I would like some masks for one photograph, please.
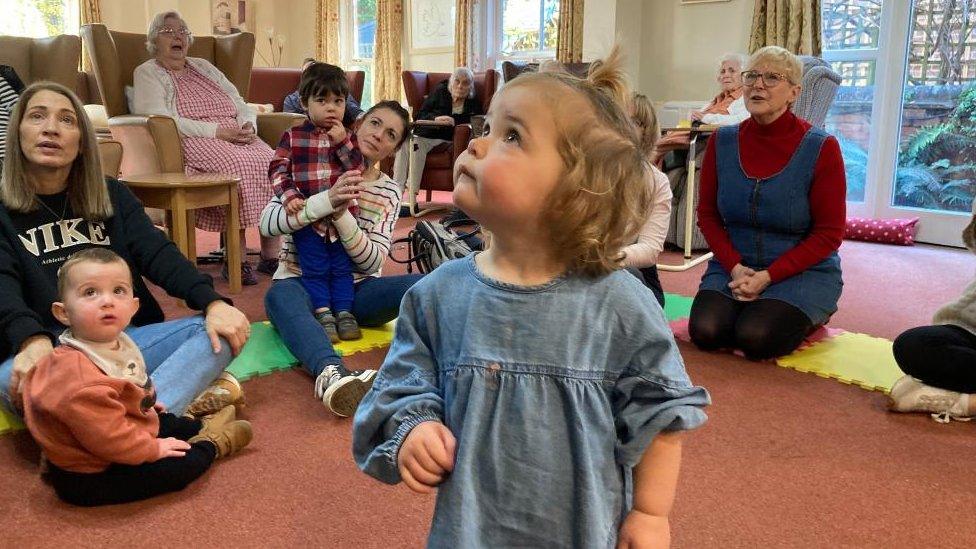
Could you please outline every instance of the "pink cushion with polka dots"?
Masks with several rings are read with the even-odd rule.
[[[913,245],[918,218],[904,219],[876,219],[852,217],[847,218],[845,239],[885,243],[901,245]]]

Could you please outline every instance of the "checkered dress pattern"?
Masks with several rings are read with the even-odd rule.
[[[183,137],[182,142],[186,170],[186,174],[209,173],[226,173],[240,176],[239,193],[239,215],[242,228],[254,226],[258,224],[263,209],[273,195],[266,171],[275,152],[259,138],[247,145],[238,145],[217,138]],[[236,107],[230,98],[212,81],[188,65],[180,72],[168,71],[173,81],[177,97],[177,109],[180,116],[200,121],[215,123],[222,127],[238,128]],[[196,227],[208,231],[221,231],[225,229],[225,207],[215,207],[196,210]]]

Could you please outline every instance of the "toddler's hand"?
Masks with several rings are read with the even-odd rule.
[[[170,437],[171,438],[158,439],[156,440],[157,446],[157,460],[172,457],[183,457],[186,451],[190,449],[190,444],[184,441]]]
[[[164,413],[167,409],[165,405],[157,401],[158,402],[154,403],[153,408],[157,413]]]
[[[399,451],[397,458],[399,472],[405,484],[412,490],[419,493],[430,493],[453,470],[455,455],[456,439],[447,427],[436,421],[427,421],[418,425],[408,434]]]
[[[288,214],[292,215],[296,215],[301,212],[304,207],[305,203],[305,199],[301,198],[297,198],[288,202],[285,207]]]
[[[628,513],[619,531],[617,549],[647,549],[668,548],[670,544],[670,530],[668,518],[664,517],[651,515],[634,509]]]
[[[331,144],[336,144],[341,142],[345,140],[346,136],[346,131],[344,127],[341,122],[337,122],[331,127],[326,132],[329,138]]]

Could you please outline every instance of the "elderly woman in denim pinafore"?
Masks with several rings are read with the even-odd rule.
[[[721,128],[709,141],[702,168],[701,199],[698,210],[699,225],[715,256],[709,263],[692,308],[689,328],[692,341],[702,349],[738,348],[752,359],[765,359],[793,352],[810,332],[826,322],[836,310],[843,285],[838,251],[845,229],[846,179],[838,140],[794,115],[790,110],[800,91],[802,64],[792,53],[772,45],[753,54],[743,75],[745,104],[752,117],[738,125]]]

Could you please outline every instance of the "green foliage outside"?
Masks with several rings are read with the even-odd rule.
[[[35,7],[41,15],[50,36],[54,36],[62,33],[64,25],[64,0],[34,0]]]
[[[976,193],[976,86],[971,86],[960,94],[957,104],[946,120],[939,124],[919,129],[907,141],[900,152],[896,180],[895,205],[964,212],[969,212]]]

